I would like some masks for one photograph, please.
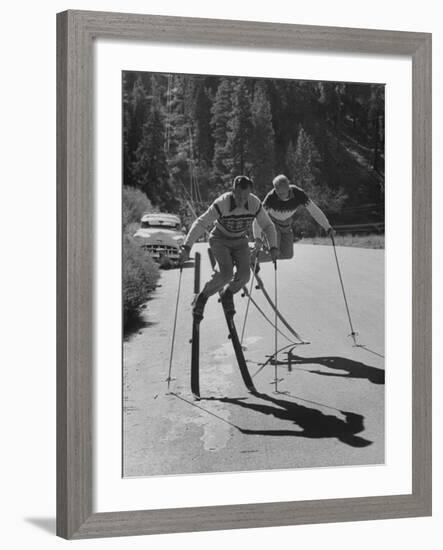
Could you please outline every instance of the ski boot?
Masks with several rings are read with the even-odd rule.
[[[208,298],[209,297],[202,293],[204,292],[200,292],[197,296],[193,302],[192,306],[192,311],[194,319],[197,323],[202,322],[204,309]]]
[[[233,295],[232,291],[228,288],[227,288],[220,292],[220,297],[222,305],[227,315],[232,317],[236,314],[234,303]]]

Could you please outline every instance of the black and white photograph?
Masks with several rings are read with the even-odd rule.
[[[385,84],[123,71],[122,76],[122,303],[123,337],[122,369],[123,477],[135,477],[385,464],[385,253]]]

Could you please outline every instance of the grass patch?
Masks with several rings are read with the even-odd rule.
[[[337,235],[334,237],[336,246],[342,246],[377,249],[385,249],[385,236],[377,234],[363,235],[356,235],[346,234],[344,235]],[[332,244],[330,237],[311,237],[302,239],[297,243],[299,244],[333,245]]]

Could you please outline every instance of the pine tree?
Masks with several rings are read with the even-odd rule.
[[[321,208],[327,212],[335,212],[339,210],[346,199],[346,196],[342,189],[334,192],[328,187],[327,183],[322,177],[322,173],[320,169],[322,160],[313,140],[311,137],[300,124],[296,146],[295,147],[291,141],[288,147],[286,155],[286,164],[290,180],[296,185],[302,188],[313,201]],[[320,230],[318,226],[307,212],[303,210],[297,216],[295,222],[295,228],[297,232],[306,234],[317,234]]]
[[[123,120],[123,185],[130,185],[131,181],[131,149],[129,143],[132,136],[132,129],[131,110],[130,106],[131,102],[131,93],[132,89],[130,85],[127,72],[123,72],[122,81],[122,98]]]
[[[319,93],[319,97],[318,101],[322,107],[321,111],[325,120],[329,122],[333,128],[337,136],[339,132],[342,118],[342,110],[343,106],[342,101],[342,96],[344,92],[344,84],[332,82],[319,82],[317,86]]]
[[[373,151],[372,166],[374,170],[384,172],[383,160],[381,157],[384,147],[384,128],[381,122],[384,118],[384,86],[372,86],[371,95],[369,105],[368,117],[372,130],[372,141]]]
[[[168,109],[169,143],[169,147],[167,152],[168,164],[174,182],[178,183],[188,178],[187,173],[187,164],[188,148],[189,130],[186,116],[185,115],[184,97],[185,79],[188,78],[184,75],[174,75],[171,88]]]
[[[211,109],[212,116],[211,121],[212,134],[214,143],[214,152],[212,164],[213,168],[213,181],[220,182],[224,176],[229,172],[226,164],[227,157],[226,144],[229,130],[228,125],[232,107],[232,96],[233,90],[231,78],[223,78],[218,86],[214,102]]]
[[[214,152],[214,142],[211,130],[211,101],[203,79],[197,85],[194,105],[193,116],[195,154],[197,158],[205,163],[209,164],[212,160]]]
[[[287,163],[290,168],[290,172],[291,180],[305,191],[311,199],[321,207],[325,206],[331,208],[331,203],[335,204],[335,200],[332,200],[332,193],[322,176],[322,172],[320,168],[322,160],[312,137],[300,126],[295,151],[291,142],[292,152],[288,146],[287,159]]]
[[[159,98],[154,79],[153,81],[153,94],[148,118],[142,129],[143,134],[135,153],[135,159],[133,165],[133,177],[136,187],[140,188],[148,197],[153,204],[172,211],[176,205],[176,201],[173,194],[169,179],[169,174],[164,146],[165,138],[165,134],[164,121]]]
[[[251,120],[251,102],[245,78],[239,78],[234,88],[232,114],[228,123],[228,138],[226,143],[227,163],[230,170],[230,176],[233,177],[239,174],[249,174],[251,170],[250,143],[252,127]]]
[[[251,121],[252,123],[250,145],[250,154],[252,165],[252,173],[255,184],[255,188],[258,194],[264,195],[269,187],[273,177],[274,163],[274,132],[270,104],[267,95],[267,89],[264,81],[258,81],[255,86],[254,95],[251,111]]]
[[[196,143],[196,137],[198,130],[202,131],[203,124],[200,117],[196,114],[200,109],[199,103],[203,104],[202,97],[198,98],[199,90],[199,81],[204,79],[190,75],[176,75],[171,93],[171,107],[169,111],[169,120],[171,128],[171,137],[168,155],[168,163],[176,196],[182,197],[182,201],[191,200],[194,209],[198,210],[196,203],[200,198],[198,181],[199,165],[199,149]]]
[[[147,119],[149,112],[149,98],[145,87],[141,78],[139,76],[135,81],[132,93],[131,109],[132,127],[132,138],[131,149],[135,150],[137,145],[141,140],[143,132],[143,126]]]
[[[309,193],[315,185],[315,181],[313,161],[314,157],[318,158],[318,153],[312,140],[308,135],[302,126],[300,126],[294,154],[292,159],[287,159],[287,162],[292,164],[291,180]]]
[[[296,151],[296,147],[291,139],[288,145],[286,152],[285,161],[285,173],[291,182],[295,184],[297,183],[297,170]]]
[[[123,118],[124,122],[123,135],[123,171],[124,185],[136,186],[133,176],[133,165],[137,148],[143,136],[143,126],[147,120],[149,109],[149,102],[145,87],[139,74],[133,84],[132,89],[128,89],[132,79],[124,76],[123,81]]]

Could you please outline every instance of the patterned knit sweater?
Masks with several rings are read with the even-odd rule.
[[[294,185],[290,185],[290,197],[286,200],[281,200],[273,188],[266,196],[263,202],[263,206],[271,218],[272,221],[278,225],[288,227],[291,225],[291,218],[300,205],[307,206],[310,200],[306,193],[301,189]]]
[[[255,219],[260,228],[265,234],[269,242],[271,247],[276,246],[277,242],[275,227],[268,215],[262,207],[260,200],[255,195],[250,194],[246,203],[242,205],[237,205],[234,196],[232,192],[226,192],[214,201],[205,213],[195,220],[185,240],[184,245],[191,247],[194,243],[205,231],[209,231],[213,228],[212,233],[216,232],[220,235],[229,239],[240,238],[246,236],[251,229],[252,224]]]
[[[267,194],[263,202],[263,207],[276,227],[284,232],[291,230],[292,222],[292,217],[300,206],[304,206],[315,220],[327,231],[330,227],[329,222],[324,214],[302,189],[294,185],[290,185],[290,192],[288,200],[283,200],[279,198],[274,188]],[[252,229],[255,237],[261,237],[261,231],[255,222]]]

